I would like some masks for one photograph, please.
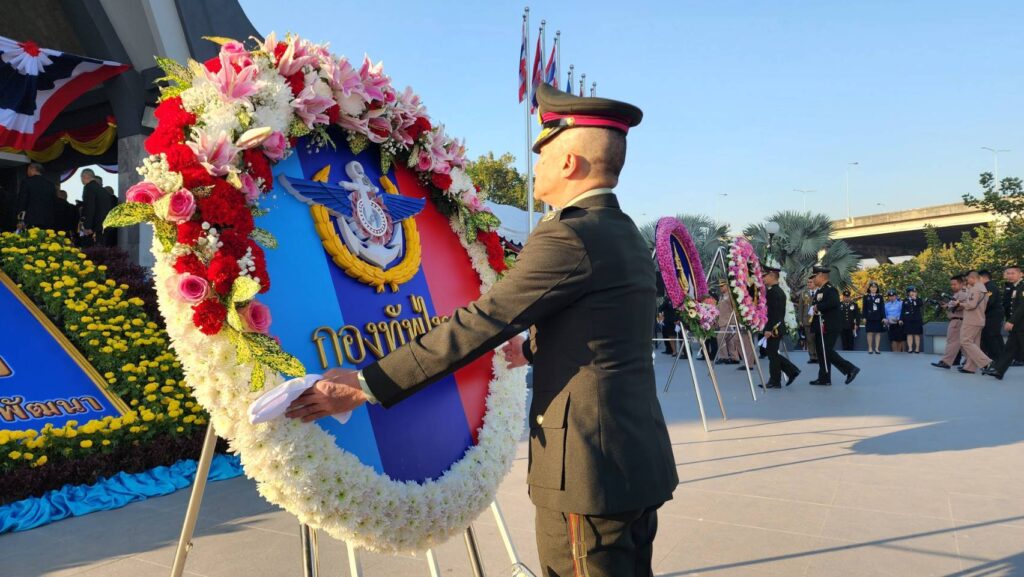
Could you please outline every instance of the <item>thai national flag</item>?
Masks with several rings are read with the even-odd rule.
[[[20,42],[0,36],[0,147],[11,147],[30,151],[36,140],[66,106],[94,86],[130,68],[123,64],[74,55],[40,47],[32,41]]]
[[[521,49],[519,64],[519,102],[522,103],[526,95],[528,82],[527,71],[527,41],[528,43],[526,23],[524,18],[523,27]]]
[[[559,86],[557,64],[557,57],[558,43],[556,42],[553,46],[552,50],[545,68],[545,81],[557,89]]]
[[[536,99],[536,90],[542,81],[542,49],[540,36],[538,36],[533,66],[531,91],[531,106],[530,113],[533,114],[535,112],[538,105]]]

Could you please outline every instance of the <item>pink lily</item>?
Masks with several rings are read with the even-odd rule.
[[[222,52],[219,57],[221,64],[221,68],[218,72],[214,73],[204,68],[207,78],[217,86],[224,97],[228,102],[236,102],[256,93],[258,89],[256,79],[258,68],[251,64],[236,72],[230,54]]]
[[[277,65],[278,71],[284,76],[290,76],[297,72],[301,71],[304,66],[308,64],[313,64],[317,59],[317,54],[311,52],[306,42],[298,40],[294,37],[288,40],[287,48],[280,58]]]
[[[383,63],[372,64],[368,56],[364,56],[364,61],[359,72],[364,88],[365,92],[370,99],[385,102],[389,100],[386,94],[391,88],[389,78],[383,74]]]
[[[239,149],[235,147],[227,133],[223,131],[214,136],[201,129],[194,132],[194,140],[187,141],[186,143],[196,156],[201,165],[205,167],[210,174],[216,176],[223,176],[237,171],[237,167],[234,166]]]
[[[297,114],[303,121],[308,128],[313,128],[315,124],[325,124],[330,121],[325,111],[335,104],[333,99],[325,96],[320,96],[315,93],[312,86],[307,85],[291,103]]]

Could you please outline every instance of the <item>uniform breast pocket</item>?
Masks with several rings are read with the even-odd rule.
[[[569,393],[558,394],[546,402],[534,399],[531,409],[530,436],[530,461],[528,477],[528,484],[542,488],[564,490],[565,449],[566,445],[567,415],[569,408]]]

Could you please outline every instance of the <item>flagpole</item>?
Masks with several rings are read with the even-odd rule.
[[[584,73],[581,74],[580,83],[580,87],[579,96],[584,96],[584,88],[585,86],[586,74]]]
[[[533,78],[530,54],[529,27],[529,6],[524,8],[524,24],[526,32],[526,62],[528,67],[527,72],[527,97],[524,101],[525,105],[526,135],[526,179],[528,223],[528,231],[532,233],[534,226],[534,214],[532,152],[532,117],[530,111],[532,104],[532,84]]]
[[[570,64],[569,68],[567,81],[566,86],[566,91],[571,94],[573,91],[573,80],[574,64]]]
[[[542,19],[539,32],[541,41],[540,61],[541,65],[542,83],[546,81],[547,52],[546,47],[546,20]],[[541,211],[546,215],[550,212],[551,208],[549,204],[545,203],[542,203]]]
[[[591,92],[590,96],[592,97],[596,97],[596,88],[597,84],[595,80],[592,84],[591,88]]]
[[[554,42],[555,46],[556,56],[556,79],[558,74],[562,72],[561,62],[560,31],[559,29],[556,33]]]

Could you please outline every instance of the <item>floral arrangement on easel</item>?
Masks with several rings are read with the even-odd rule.
[[[106,226],[152,223],[158,241],[153,248],[160,309],[195,396],[210,413],[214,428],[238,452],[247,475],[257,480],[260,494],[310,525],[361,548],[388,553],[419,551],[438,545],[466,527],[491,501],[498,485],[510,469],[524,419],[525,388],[522,370],[509,370],[500,349],[494,354],[483,425],[476,444],[440,478],[418,483],[393,481],[336,446],[328,432],[287,418],[252,426],[245,411],[264,386],[283,382],[281,374],[299,376],[307,372],[299,360],[282,350],[271,334],[272,312],[256,298],[271,289],[263,250],[276,248],[276,240],[254,223],[265,211],[259,204],[273,187],[271,168],[302,142],[312,147],[335,146],[327,129],[345,134],[345,144],[357,153],[372,143],[380,146],[382,170],[403,162],[429,191],[433,205],[447,216],[486,292],[506,268],[503,248],[496,232],[499,220],[483,206],[466,171],[464,145],[430,120],[419,98],[411,89],[396,90],[382,68],[365,57],[360,67],[318,45],[292,35],[279,42],[272,33],[250,49],[234,40],[211,38],[222,45],[218,56],[203,63],[157,59],[167,75],[156,115],[160,125],[145,143],[150,155],[139,170],[144,180],[127,191],[127,202],[110,212]]]
[[[738,236],[730,243],[728,255],[728,271],[729,283],[736,306],[739,322],[746,328],[754,332],[763,330],[767,320],[766,288],[764,284],[760,262],[752,245],[745,237]]]
[[[671,305],[679,311],[679,318],[689,332],[702,341],[715,335],[718,308],[697,300],[708,292],[703,269],[696,246],[683,223],[674,217],[662,217],[656,225],[655,243],[656,257]],[[673,248],[672,242],[673,237],[682,249],[689,268],[689,276],[680,270],[682,263],[677,261],[680,257]],[[691,282],[693,290],[691,295]]]

